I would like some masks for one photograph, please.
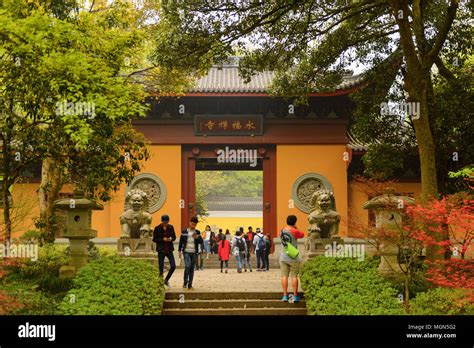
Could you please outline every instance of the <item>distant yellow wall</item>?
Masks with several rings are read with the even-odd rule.
[[[150,159],[145,162],[141,173],[148,172],[156,175],[161,178],[165,185],[167,190],[167,196],[163,207],[153,214],[152,227],[160,223],[162,214],[169,214],[172,223],[177,229],[181,229],[181,210],[179,204],[181,197],[181,145],[152,145],[149,147],[150,153]],[[120,228],[119,217],[123,213],[124,209],[126,185],[124,183],[118,192],[114,194],[113,199],[105,205],[104,211],[98,211],[93,214],[93,228],[97,230],[99,238],[116,237],[120,236]]]
[[[347,173],[346,166],[347,162],[344,161],[343,155],[346,150],[345,145],[277,145],[277,225],[280,227],[286,225],[286,217],[291,214],[296,215],[298,219],[297,224],[298,228],[306,233],[308,226],[307,214],[299,210],[296,206],[293,208],[289,208],[289,200],[292,199],[292,186],[295,180],[300,176],[309,172],[314,172],[324,176],[333,186],[337,210],[341,214],[340,234],[343,236],[347,235]]]
[[[358,183],[351,182],[349,185],[348,199],[349,205],[349,214],[350,218],[349,225],[349,236],[351,230],[350,226],[357,225],[368,226],[368,211],[363,208],[363,204],[369,200],[367,193],[368,189],[366,185]],[[413,193],[415,199],[418,199],[421,192],[421,183],[398,183],[391,185],[396,192],[405,193]]]
[[[254,217],[207,217],[200,221],[197,228],[201,231],[205,230],[206,224],[211,226],[216,225],[217,229],[222,228],[224,233],[227,228],[234,235],[236,228],[243,227],[246,233],[248,226],[252,226],[254,231],[258,227],[262,229],[263,227],[263,217]]]
[[[12,192],[12,197],[13,205],[11,211],[10,211],[12,223],[12,238],[18,238],[25,232],[29,230],[35,229],[34,221],[39,215],[39,206],[37,190],[39,185],[38,183],[23,183],[14,185]],[[0,209],[0,230],[3,234],[4,228],[3,209]]]

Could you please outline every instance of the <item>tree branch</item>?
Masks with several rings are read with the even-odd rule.
[[[441,27],[439,32],[431,49],[428,54],[426,63],[429,68],[433,63],[435,58],[439,53],[447,38],[447,36],[452,26],[454,20],[456,16],[457,9],[459,4],[459,0],[451,0],[450,5],[447,10],[447,14],[444,22]]]

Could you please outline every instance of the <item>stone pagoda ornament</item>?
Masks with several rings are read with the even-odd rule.
[[[375,216],[375,225],[377,229],[382,229],[389,232],[386,234],[389,235],[391,231],[398,233],[402,233],[403,223],[403,211],[408,205],[412,205],[416,202],[413,198],[401,195],[396,195],[394,189],[390,188],[386,188],[384,194],[372,198],[363,205],[363,209],[370,209],[374,210]],[[400,268],[398,264],[398,256],[400,251],[397,245],[388,238],[382,240],[381,255],[381,261],[379,267],[379,271],[382,273],[387,273],[400,272]]]
[[[336,210],[334,194],[330,191],[325,189],[320,189],[313,193],[310,200],[311,208],[308,218],[309,223],[308,236],[305,247],[305,259],[324,254],[325,249],[325,245],[334,243],[338,244],[342,244],[343,240],[338,236],[340,220],[341,220],[340,214]]]
[[[69,239],[70,247],[70,258],[69,265],[61,267],[60,272],[61,277],[73,276],[79,268],[87,264],[88,260],[88,246],[89,240],[97,236],[97,231],[91,228],[92,222],[92,210],[103,210],[103,205],[84,197],[82,193],[75,191],[73,198],[67,198],[55,201],[54,204],[57,209],[64,210],[66,213],[65,229],[62,233],[62,237]]]
[[[120,216],[121,236],[118,240],[118,255],[123,256],[127,256],[146,259],[154,259],[153,244],[151,237],[152,229],[151,231],[152,216],[149,211],[149,203],[147,194],[143,191],[139,189],[133,189],[127,192],[125,199],[125,212]]]

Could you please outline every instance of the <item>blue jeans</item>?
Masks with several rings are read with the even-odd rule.
[[[247,260],[247,256],[245,252],[245,251],[243,252],[239,252],[239,254],[235,256],[237,263],[237,267],[238,271],[240,271],[242,270],[242,266],[247,270],[248,261]]]
[[[203,240],[204,246],[204,250],[206,253],[210,253],[211,249],[210,251],[210,240],[203,239],[205,240]]]
[[[185,252],[183,254],[185,264],[184,277],[184,285],[189,287],[192,286],[193,279],[194,275],[195,259],[195,253],[191,253]]]
[[[162,276],[164,272],[164,262],[166,256],[169,260],[170,268],[167,275],[165,279],[165,283],[168,282],[176,268],[176,266],[174,256],[172,251],[170,251],[166,253],[162,252],[158,252],[158,258],[159,272],[160,276]]]
[[[266,269],[265,254],[265,250],[264,250],[258,249],[260,250],[256,250],[257,264],[257,269]],[[260,264],[262,264],[262,267],[260,267]]]

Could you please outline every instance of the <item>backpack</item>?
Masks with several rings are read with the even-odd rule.
[[[258,249],[261,250],[265,250],[266,248],[266,244],[265,237],[261,236],[263,237],[259,237],[258,245]]]
[[[281,232],[281,241],[285,254],[289,256],[292,259],[296,259],[299,255],[299,250],[290,242],[293,240],[293,236],[288,232],[287,232],[283,230]]]
[[[243,238],[237,238],[236,241],[236,245],[238,248],[239,252],[244,252],[245,250],[245,240],[244,242]]]

